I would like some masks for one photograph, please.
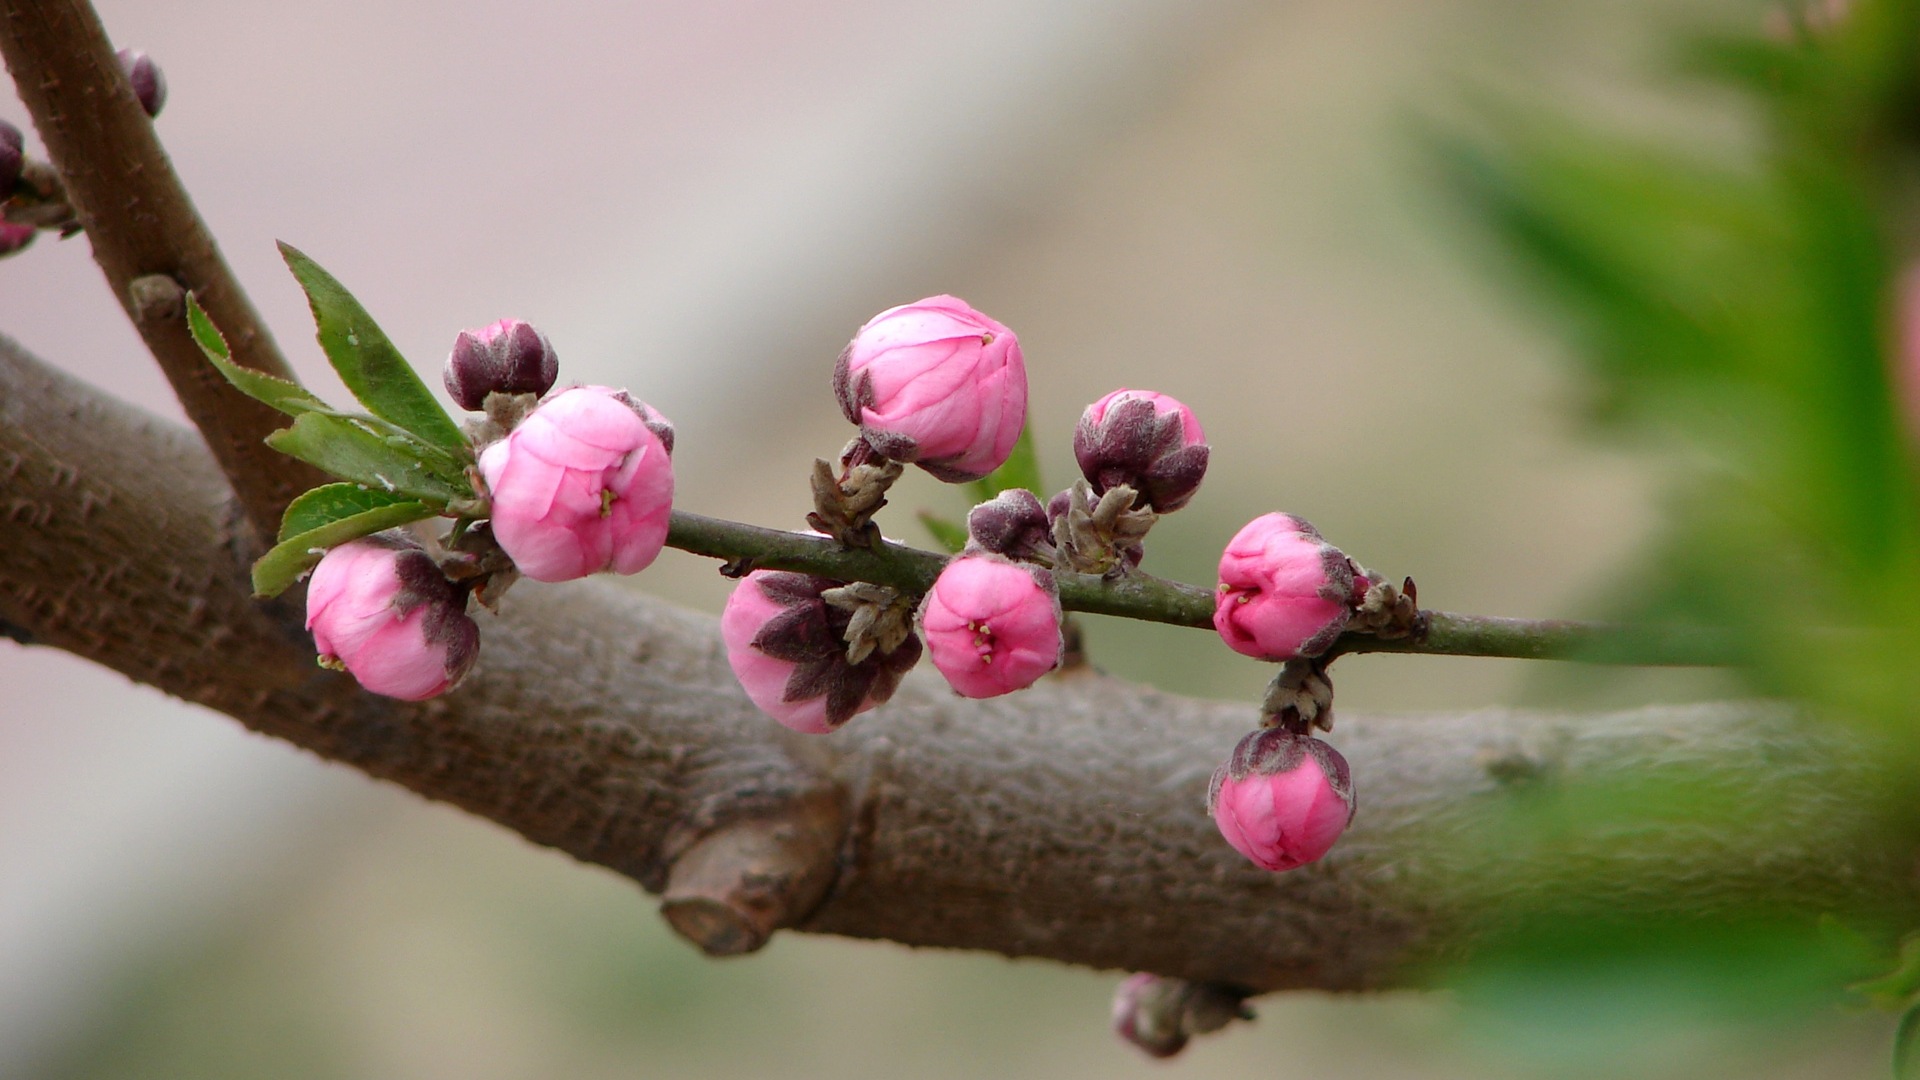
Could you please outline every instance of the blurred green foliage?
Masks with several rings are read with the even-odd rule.
[[[1673,481],[1665,530],[1612,596],[1624,622],[1709,624],[1738,634],[1748,690],[1795,702],[1809,722],[1837,734],[1879,767],[1866,791],[1880,828],[1911,840],[1920,749],[1915,703],[1920,694],[1920,552],[1914,462],[1920,413],[1901,405],[1920,358],[1901,354],[1900,280],[1920,227],[1920,2],[1867,0],[1810,11],[1754,11],[1751,26],[1736,33],[1687,31],[1675,55],[1685,76],[1705,80],[1752,119],[1754,137],[1735,149],[1671,145],[1530,107],[1482,103],[1485,130],[1433,140],[1450,185],[1503,252],[1502,264],[1563,328],[1587,382],[1594,430],[1657,454]],[[1593,1039],[1655,1038],[1618,1029],[1712,1020],[1777,1022],[1835,994],[1850,972],[1893,963],[1890,945],[1902,927],[1876,913],[1839,911],[1869,935],[1838,950],[1803,911],[1790,919],[1765,909],[1711,918],[1636,909],[1630,901],[1584,893],[1573,878],[1495,934],[1491,954],[1457,978],[1521,1042],[1573,1061],[1591,1053]],[[1662,775],[1652,789],[1564,791],[1544,813],[1538,800],[1509,799],[1483,833],[1547,849],[1572,837],[1614,836],[1658,845],[1676,822],[1737,835],[1764,822],[1766,806],[1717,798],[1712,767],[1695,766]]]

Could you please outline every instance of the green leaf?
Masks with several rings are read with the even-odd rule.
[[[968,538],[967,530],[962,526],[926,510],[920,510],[916,515],[937,543],[951,553],[959,553],[964,547]]]
[[[354,483],[338,483],[311,489],[294,500],[285,511],[277,540],[284,541],[334,522],[385,507],[413,501],[402,495],[370,488]]]
[[[336,520],[283,540],[253,564],[251,577],[255,595],[264,599],[279,595],[319,562],[327,549],[357,538],[435,516],[439,509],[422,502],[409,501],[395,503]]]
[[[1031,427],[1029,423],[1022,430],[1006,463],[983,479],[966,484],[967,490],[975,503],[988,501],[1004,491],[1016,488],[1022,488],[1037,493],[1043,491]]]
[[[1920,1004],[1905,1011],[1897,1028],[1894,1042],[1892,1063],[1895,1080],[1920,1080]]]
[[[338,281],[301,252],[282,242],[279,248],[289,268],[305,290],[315,318],[319,343],[347,387],[373,414],[455,455],[467,453],[467,441],[459,428],[359,302]]]
[[[227,343],[195,297],[189,293],[187,300],[190,332],[209,360],[231,384],[250,397],[286,414],[295,416],[312,411],[332,412],[325,403],[298,384],[232,363]]]
[[[309,463],[334,476],[373,489],[436,504],[436,510],[473,495],[465,479],[435,468],[404,437],[383,434],[352,418],[316,413],[299,415],[291,427],[273,433],[265,440],[272,448]]]
[[[1902,1008],[1913,1002],[1920,993],[1920,935],[1915,935],[1902,942],[1898,959],[1893,970],[1875,978],[1853,984],[1849,989],[1868,998],[1877,1006],[1890,1009]]]

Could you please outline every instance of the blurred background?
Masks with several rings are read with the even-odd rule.
[[[1149,570],[1205,585],[1225,538],[1268,509],[1298,513],[1368,566],[1414,575],[1429,606],[1522,617],[1592,610],[1657,519],[1655,468],[1581,435],[1582,392],[1554,339],[1536,330],[1480,271],[1486,242],[1454,217],[1415,135],[1488,86],[1707,141],[1738,142],[1747,131],[1721,98],[1663,75],[1658,44],[1676,23],[1757,23],[1763,7],[1729,0],[1343,0],[914,4],[895,0],[594,4],[424,3],[99,0],[110,33],[161,63],[172,93],[157,126],[190,190],[304,379],[335,388],[273,240],[296,243],[348,284],[429,377],[459,330],[509,315],[533,320],[556,343],[565,380],[626,384],[677,421],[681,505],[704,513],[797,527],[807,506],[806,467],[849,437],[826,384],[838,348],[873,312],[935,292],[954,292],[1020,332],[1033,381],[1031,420],[1054,487],[1072,477],[1068,435],[1083,405],[1118,385],[1163,390],[1195,407],[1216,449],[1202,497],[1155,530]],[[709,962],[669,934],[637,887],[58,653],[0,644],[0,1077],[160,1077],[1087,1076],[1525,1076],[1547,1066],[1471,1024],[1444,995],[1267,998],[1258,1023],[1198,1043],[1172,1066],[1149,1065],[1106,1032],[1114,975],[788,934],[751,959]],[[168,417],[180,412],[77,240],[43,238],[24,256],[0,262],[0,329],[48,360]],[[1728,693],[1713,675],[1545,671],[1515,662],[1353,657],[1340,666],[1347,713],[1507,704],[1618,705]],[[1789,1035],[1665,1047],[1649,1074],[1838,1077],[1881,1069],[1888,1020],[1843,1016]],[[1270,672],[1191,631],[1089,619],[1089,648],[1100,666],[1180,692],[1253,701]],[[709,563],[670,552],[633,587],[716,612],[728,586]],[[925,542],[909,511],[964,512],[957,495],[919,476],[899,488],[889,533]],[[0,114],[27,126],[8,85]]]

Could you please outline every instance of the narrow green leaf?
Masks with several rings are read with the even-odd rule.
[[[328,548],[387,529],[435,516],[438,508],[419,502],[398,502],[330,522],[282,541],[253,564],[251,577],[255,595],[263,599],[277,596],[318,563]]]
[[[250,397],[286,414],[295,416],[312,411],[332,411],[325,403],[298,384],[240,366],[231,361],[229,347],[193,294],[189,294],[187,300],[190,332],[209,360],[231,384]]]
[[[308,412],[297,417],[293,425],[267,437],[268,446],[309,463],[334,476],[371,488],[435,504],[442,509],[449,503],[473,496],[465,480],[433,468],[408,441],[396,436],[385,436],[349,418]]]
[[[937,543],[951,553],[958,553],[963,549],[968,538],[967,530],[962,526],[926,510],[920,510],[916,515]]]
[[[460,429],[358,301],[338,281],[301,252],[282,242],[279,247],[286,263],[307,294],[315,318],[319,343],[347,387],[371,412],[434,445],[459,455],[466,452],[467,442]]]
[[[285,511],[277,540],[283,541],[329,524],[373,510],[410,501],[406,496],[370,488],[354,483],[337,483],[311,489],[294,500]]]
[[[1905,1011],[1897,1028],[1894,1042],[1892,1066],[1895,1080],[1920,1080],[1920,1004]]]
[[[1031,424],[1027,424],[1022,430],[1007,461],[997,470],[980,480],[969,483],[967,489],[975,504],[989,500],[1006,490],[1021,488],[1038,493],[1043,491]]]
[[[1903,941],[1894,967],[1880,976],[1851,985],[1848,990],[1866,997],[1878,1007],[1890,1009],[1903,1007],[1920,993],[1920,935],[1913,935]]]

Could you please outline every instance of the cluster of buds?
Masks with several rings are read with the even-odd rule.
[[[517,577],[556,583],[600,572],[635,573],[652,563],[665,544],[674,490],[671,423],[625,391],[601,386],[576,386],[553,392],[558,360],[546,338],[524,321],[505,320],[459,334],[443,372],[448,392],[462,407],[487,414],[466,429],[478,453],[471,475],[482,497],[481,516],[469,519],[436,557],[404,534],[382,534],[329,549],[316,568],[308,591],[308,619],[323,665],[346,670],[371,692],[412,700],[435,696],[456,684],[477,656],[478,631],[465,609],[470,597],[490,607]]]

